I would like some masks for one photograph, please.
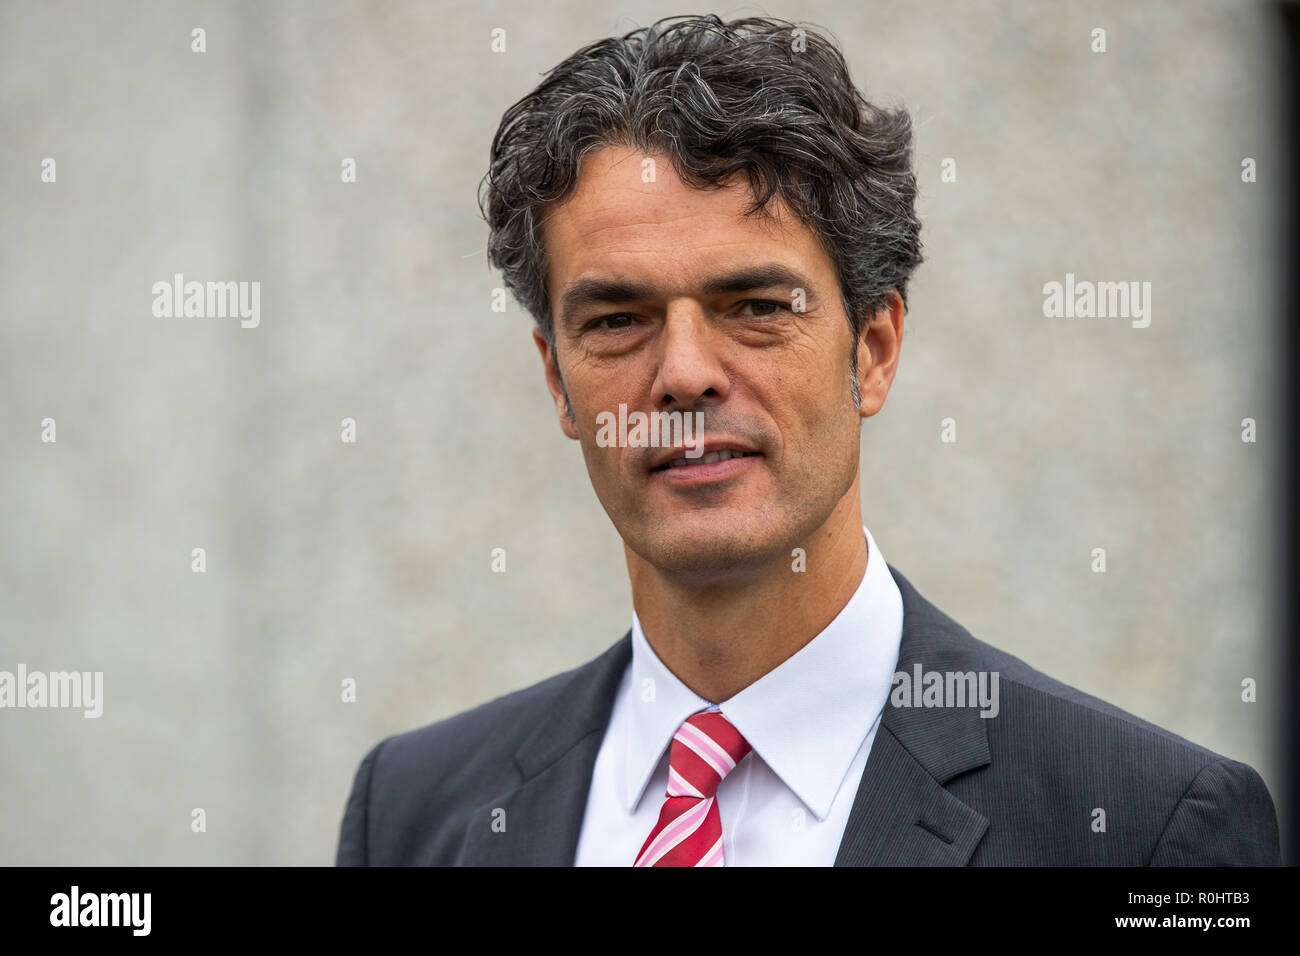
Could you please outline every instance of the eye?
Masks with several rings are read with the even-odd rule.
[[[789,307],[784,303],[773,300],[756,300],[746,300],[740,304],[740,314],[750,317],[761,318],[771,317],[782,311],[788,311]],[[752,311],[746,312],[746,307]]]
[[[636,317],[630,314],[620,313],[600,317],[589,322],[584,329],[588,331],[616,331],[630,327],[635,322]]]

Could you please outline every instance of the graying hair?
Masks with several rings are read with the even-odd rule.
[[[890,111],[869,104],[854,85],[836,42],[815,28],[772,18],[746,18],[726,22],[711,16],[664,18],[647,27],[583,47],[550,71],[534,90],[506,110],[492,143],[489,169],[480,186],[479,205],[489,226],[488,263],[501,271],[506,286],[535,320],[553,351],[555,335],[546,282],[547,265],[540,226],[547,208],[572,193],[583,156],[602,146],[624,145],[668,157],[681,180],[698,188],[718,188],[737,174],[746,176],[754,197],[745,215],[765,212],[776,194],[821,241],[836,266],[842,300],[855,338],[850,360],[854,399],[857,403],[856,344],[865,324],[896,290],[906,310],[908,278],[922,260],[911,157],[911,119],[905,110]]]

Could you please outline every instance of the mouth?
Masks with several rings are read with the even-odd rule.
[[[759,457],[761,453],[730,449],[707,451],[704,455],[694,458],[680,457],[671,459],[650,469],[654,472],[685,468],[694,468],[734,459],[754,457]]]
[[[691,451],[704,451],[697,457],[687,457],[685,448],[665,449],[654,466],[649,469],[649,478],[656,483],[664,483],[667,487],[682,490],[693,488],[708,488],[730,483],[759,467],[763,454],[727,440],[723,440],[692,447]]]

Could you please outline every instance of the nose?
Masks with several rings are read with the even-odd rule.
[[[656,410],[691,410],[699,403],[717,403],[725,400],[729,391],[729,380],[718,353],[724,340],[709,322],[703,309],[694,301],[678,300],[670,303],[658,345],[658,368],[652,391],[652,400]]]

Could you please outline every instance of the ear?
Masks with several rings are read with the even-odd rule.
[[[561,428],[567,437],[575,440],[579,437],[568,400],[555,359],[554,353],[539,328],[535,324],[532,333],[536,345],[543,361],[546,384],[552,396]]]
[[[866,321],[858,340],[858,381],[860,397],[860,417],[865,418],[874,415],[882,408],[896,373],[900,354],[903,330],[904,306],[901,296],[895,291],[891,291],[889,300]]]

